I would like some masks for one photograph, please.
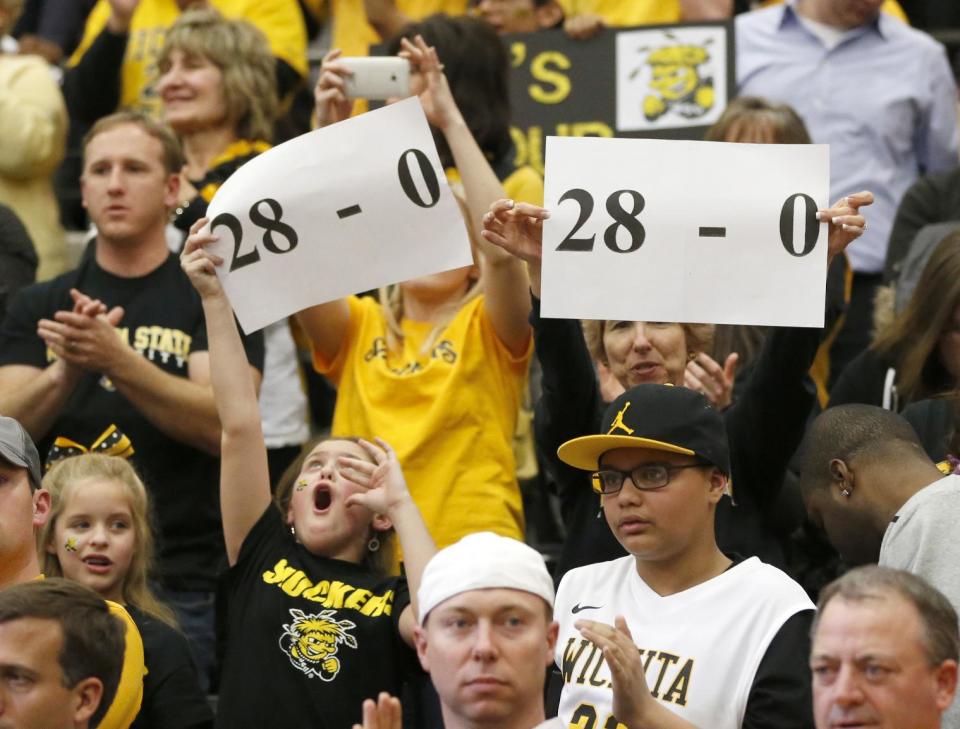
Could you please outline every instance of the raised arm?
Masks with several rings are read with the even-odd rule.
[[[516,203],[510,200],[497,200],[484,216],[482,238],[527,264],[533,301],[530,319],[533,329],[536,355],[542,367],[542,396],[536,407],[535,425],[537,441],[554,473],[569,472],[570,478],[557,479],[563,489],[564,483],[580,483],[573,468],[559,461],[555,450],[566,440],[595,432],[598,422],[600,395],[594,370],[578,320],[542,319],[540,315],[540,274],[543,221],[550,215],[546,209],[526,203]],[[569,494],[570,498],[578,501],[582,494]],[[561,493],[561,499],[566,500],[567,494]]]
[[[419,510],[411,497],[395,452],[386,442],[377,437],[376,444],[361,440],[360,444],[373,459],[373,463],[352,457],[343,457],[339,459],[343,475],[368,489],[366,492],[354,494],[348,498],[347,505],[356,504],[362,505],[374,513],[385,515],[390,519],[403,551],[405,569],[411,600],[400,617],[399,624],[400,633],[407,644],[413,646],[413,630],[416,624],[417,606],[417,595],[425,567],[436,551],[436,547]]]
[[[236,563],[242,543],[252,528],[268,507],[271,499],[268,465],[255,386],[229,301],[214,271],[214,266],[222,264],[222,259],[207,252],[203,246],[216,241],[217,236],[198,233],[207,220],[203,219],[194,225],[181,256],[181,265],[200,294],[206,320],[211,378],[215,403],[221,426],[220,496],[224,536],[229,563]]]
[[[427,45],[421,36],[412,41],[403,38],[400,55],[409,59],[413,67],[422,73],[425,85],[419,96],[428,120],[444,134],[463,184],[472,228],[477,233],[482,230],[484,215],[495,201],[506,196],[502,185],[476,141],[455,102],[435,49]],[[493,328],[501,340],[514,355],[524,352],[530,341],[528,281],[522,262],[498,247],[481,238],[477,245],[486,296],[486,306]]]

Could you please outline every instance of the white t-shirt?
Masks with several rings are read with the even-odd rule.
[[[652,695],[681,717],[702,729],[740,729],[754,676],[770,642],[788,619],[799,612],[815,608],[800,586],[781,571],[753,557],[735,565],[713,579],[673,595],[659,596],[637,574],[634,557],[629,557],[573,569],[563,577],[556,596],[555,618],[561,626],[555,657],[564,679],[558,716],[572,726],[593,726],[613,729],[611,674],[601,653],[573,627],[574,621],[584,618],[613,625],[616,615],[623,615],[644,661],[647,682]]]

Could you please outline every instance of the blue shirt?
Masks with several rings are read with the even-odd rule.
[[[920,174],[948,169],[958,164],[957,90],[943,46],[925,34],[883,14],[864,26],[850,30],[831,51],[800,21],[793,2],[739,15],[736,19],[738,94],[764,97],[793,106],[803,118],[814,142],[830,144],[831,202],[846,194],[870,189],[875,195],[875,203],[865,211],[869,223],[862,237],[847,248],[854,271],[872,273],[882,271],[894,215],[904,192]]]

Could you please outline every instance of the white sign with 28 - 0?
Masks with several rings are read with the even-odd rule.
[[[543,229],[542,313],[544,317],[812,327],[823,327],[827,253],[827,227],[815,219],[816,210],[829,207],[829,148],[825,145],[764,145],[662,140],[548,137],[546,149],[545,205],[551,214]]]
[[[463,218],[447,183],[422,107],[415,97],[309,133],[278,146],[244,164],[219,190],[209,206],[210,229],[220,238],[209,250],[225,259],[217,272],[243,329],[249,333],[310,306],[393,283],[472,264],[472,254]]]

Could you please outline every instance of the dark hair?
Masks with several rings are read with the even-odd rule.
[[[761,97],[744,96],[731,100],[718,120],[711,126],[704,138],[708,141],[713,141],[791,144],[811,144],[811,138],[803,120],[790,105],[776,103]]]
[[[819,415],[812,424],[802,446],[801,487],[806,491],[826,487],[831,481],[829,466],[831,460],[838,459],[848,462],[860,456],[879,461],[883,459],[900,458],[910,453],[920,457],[926,456],[913,428],[905,419],[897,414],[873,405],[857,404],[847,404],[828,409]]]
[[[92,590],[76,582],[59,578],[50,578],[18,584],[0,591],[0,624],[30,618],[53,621],[61,627],[63,643],[59,658],[64,687],[73,688],[82,680],[92,677],[99,679],[103,686],[103,693],[99,707],[91,719],[90,726],[96,726],[112,702],[119,683],[125,654],[125,626],[112,614],[106,602]]]
[[[811,632],[815,635],[820,621],[828,604],[837,597],[849,602],[861,602],[869,600],[882,600],[892,595],[898,595],[912,604],[918,612],[923,628],[922,640],[930,667],[937,667],[945,661],[960,659],[960,638],[957,613],[947,598],[938,590],[923,579],[906,571],[871,565],[851,570],[825,587],[821,592]]]
[[[170,128],[153,120],[141,113],[132,111],[121,111],[99,119],[84,137],[82,144],[85,165],[87,148],[95,137],[117,127],[130,124],[140,127],[145,133],[159,141],[162,147],[162,160],[164,171],[168,174],[179,174],[184,164],[184,158],[180,144],[176,136]]]
[[[505,47],[494,29],[485,21],[467,16],[452,17],[442,14],[435,14],[409,25],[387,43],[387,54],[399,53],[401,38],[413,39],[417,34],[422,35],[427,44],[435,47],[456,102],[471,132],[488,159],[495,165],[509,153],[513,146],[509,128],[510,112],[508,87],[509,59]],[[446,167],[453,167],[452,155],[441,133],[434,129],[434,135],[442,164]]]
[[[960,302],[960,230],[947,235],[933,250],[916,284],[914,291],[902,313],[896,317],[891,325],[875,339],[872,348],[883,357],[895,359],[898,372],[898,388],[907,400],[914,401],[937,394],[937,384],[949,379],[939,355],[939,340]]]

